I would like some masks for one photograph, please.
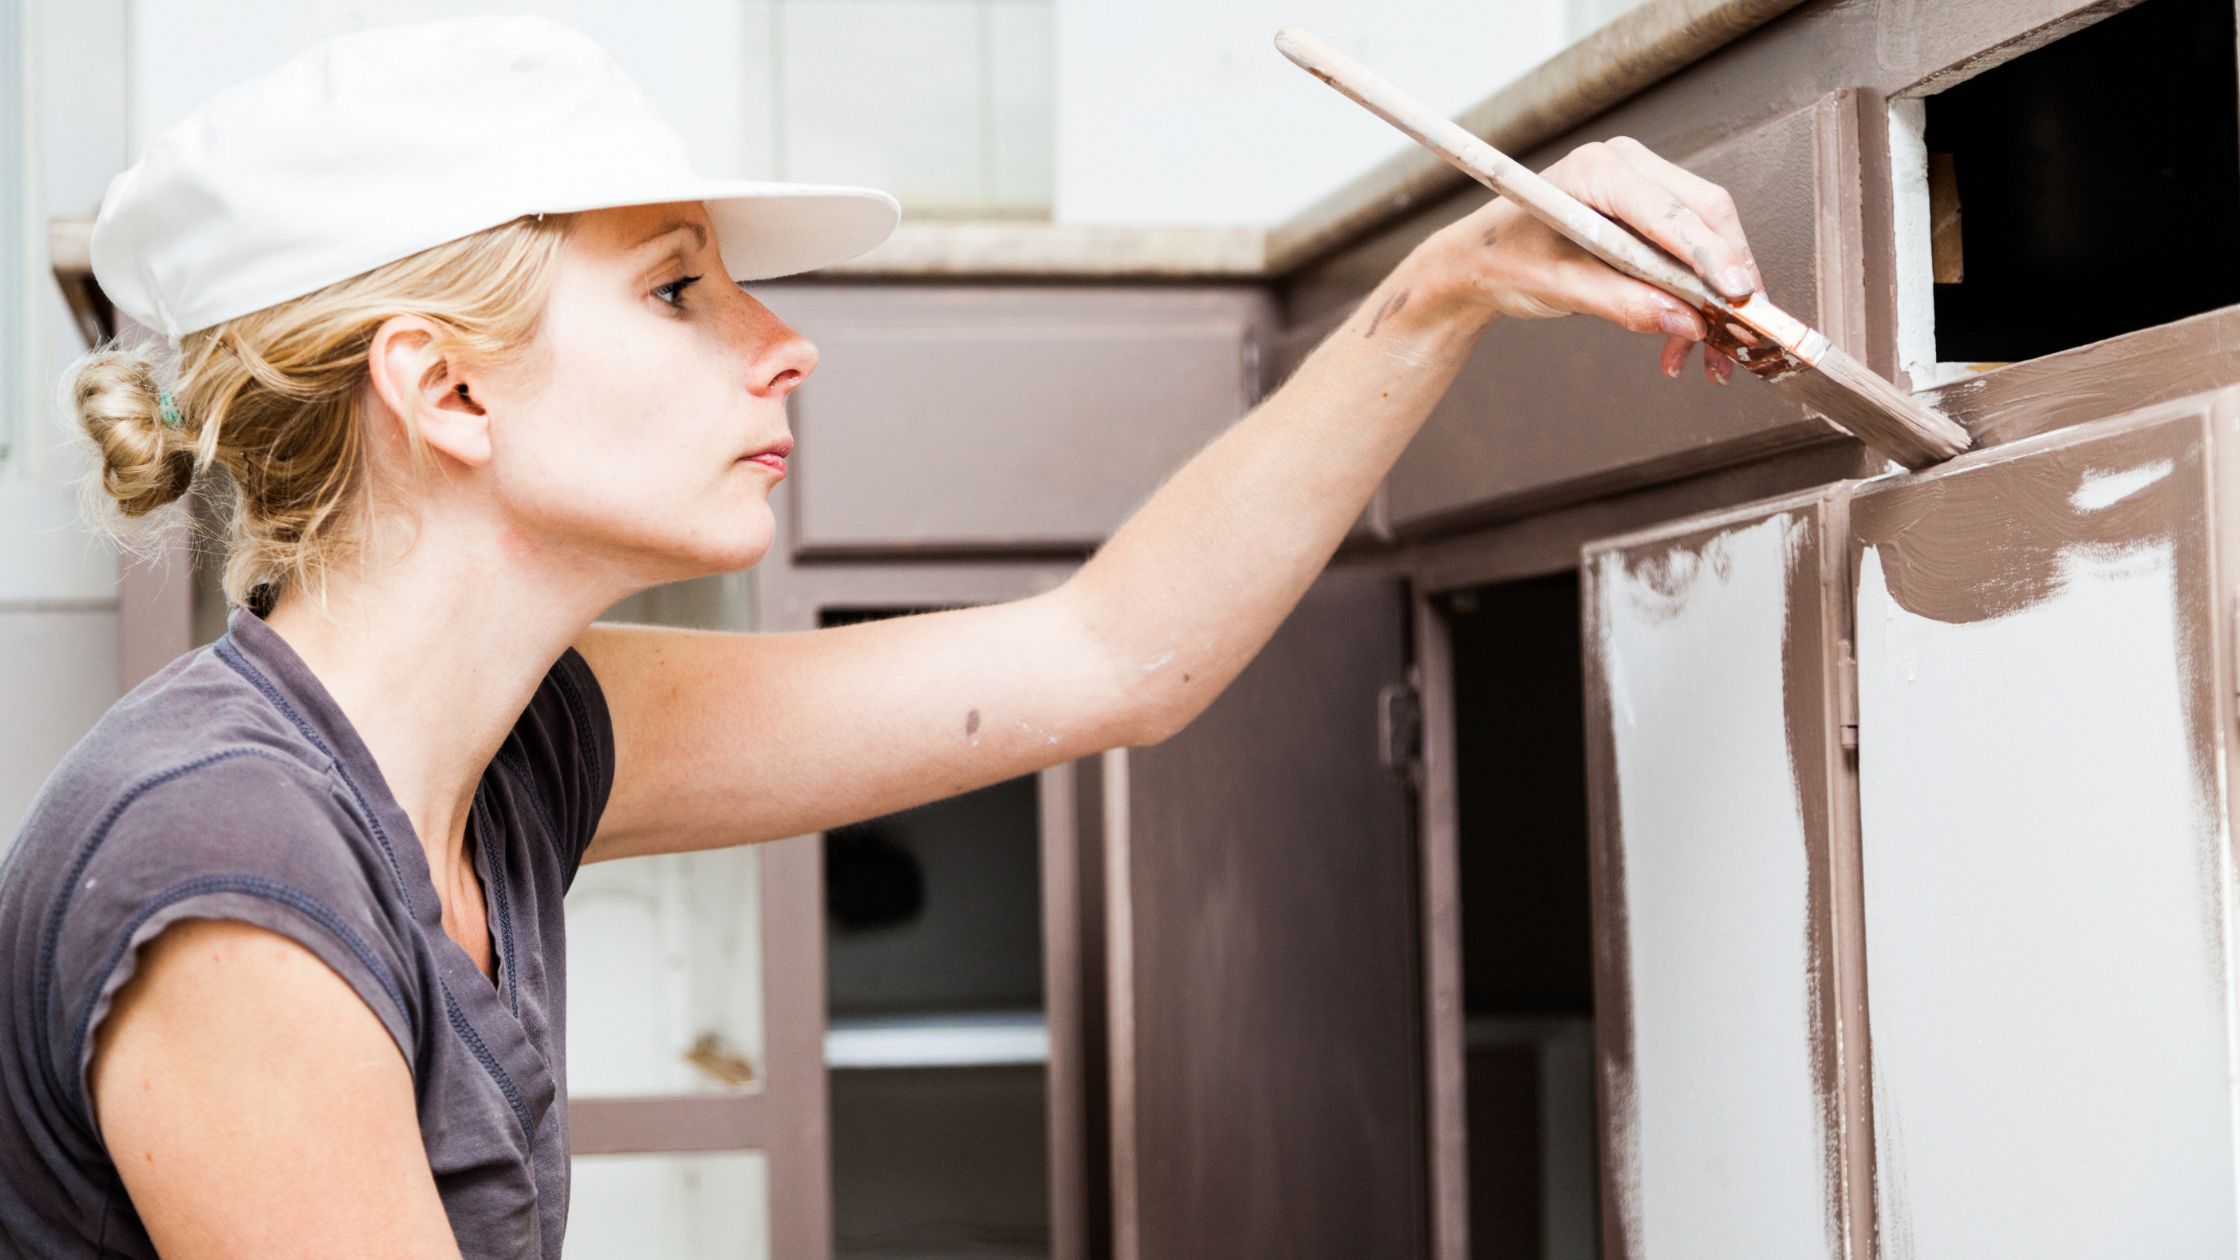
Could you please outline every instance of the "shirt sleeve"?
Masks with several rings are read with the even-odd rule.
[[[129,787],[91,837],[52,916],[40,980],[55,999],[41,1005],[53,1063],[64,1068],[66,1100],[98,1139],[88,1074],[98,1031],[117,994],[138,969],[141,947],[175,922],[194,918],[245,921],[299,942],[341,976],[377,1016],[409,1065],[417,1062],[409,955],[369,881],[381,875],[347,838],[351,824],[333,785],[309,769],[252,745],[220,750]]]
[[[563,891],[570,885],[596,830],[613,785],[615,762],[611,717],[601,685],[582,654],[572,646],[564,650],[532,697],[509,742],[509,751],[523,768],[558,849]]]

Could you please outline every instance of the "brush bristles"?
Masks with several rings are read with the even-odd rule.
[[[1833,346],[1816,363],[1772,382],[1777,389],[1819,414],[1844,431],[1909,468],[1923,468],[1961,454],[1972,446],[1972,437],[1955,421],[1913,400],[1909,394]]]

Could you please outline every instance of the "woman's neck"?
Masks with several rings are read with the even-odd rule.
[[[415,828],[439,889],[452,886],[469,866],[464,851],[468,811],[482,775],[555,659],[608,607],[637,588],[597,576],[594,566],[543,563],[510,527],[501,527],[507,537],[482,547],[454,534],[441,546],[429,546],[439,525],[431,520],[419,546],[389,565],[330,580],[325,610],[305,591],[284,590],[264,620],[311,669],[351,722],[378,765],[391,793]]]

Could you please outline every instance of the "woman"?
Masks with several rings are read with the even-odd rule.
[[[95,233],[95,269],[120,306],[178,340],[175,364],[104,346],[75,364],[67,393],[102,459],[97,484],[125,517],[143,517],[215,470],[230,489],[227,634],[173,662],[121,700],[51,775],[0,871],[0,999],[13,1014],[0,1050],[0,1239],[22,1254],[558,1256],[568,1192],[561,896],[580,863],[797,836],[979,787],[1112,746],[1156,743],[1187,724],[1236,676],[1299,599],[1488,324],[1581,311],[1666,337],[1662,369],[1673,376],[1705,326],[1689,307],[1597,264],[1500,200],[1430,235],[1266,401],[1181,468],[1063,587],[1020,601],[800,633],[743,635],[593,624],[617,600],[654,584],[752,567],[772,540],[768,490],[785,474],[786,399],[817,367],[814,347],[730,279],[804,270],[867,249],[894,223],[884,193],[705,181],[606,54],[575,31],[531,18],[476,18],[358,32],[214,98],[112,186]],[[1759,279],[1724,193],[1622,139],[1575,150],[1548,173],[1742,295]]]

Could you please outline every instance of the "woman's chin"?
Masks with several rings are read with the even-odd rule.
[[[727,522],[722,530],[712,530],[702,538],[701,542],[720,544],[712,549],[698,548],[698,557],[710,573],[736,572],[751,568],[766,556],[774,540],[774,517],[766,503],[758,503],[749,511]]]

